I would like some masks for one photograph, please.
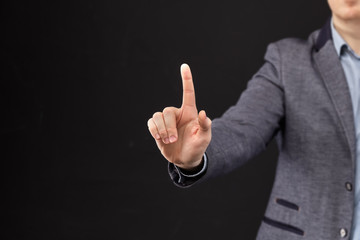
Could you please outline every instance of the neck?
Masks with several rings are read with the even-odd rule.
[[[360,55],[360,19],[355,19],[351,20],[343,19],[338,18],[337,16],[333,14],[333,21],[335,29],[336,29],[341,36],[356,54]]]

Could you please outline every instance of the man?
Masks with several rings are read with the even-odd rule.
[[[307,41],[296,39],[286,39],[269,45],[265,57],[265,63],[249,83],[236,105],[230,108],[221,118],[211,121],[203,111],[197,112],[190,68],[185,64],[180,67],[183,83],[183,102],[181,108],[167,107],[161,112],[156,112],[148,122],[149,129],[163,155],[169,162],[169,173],[175,184],[181,187],[188,187],[195,183],[217,175],[226,173],[241,165],[264,149],[269,141],[275,136],[279,147],[279,157],[276,175],[266,212],[256,239],[312,239],[316,240],[343,239],[360,240],[360,234],[360,56],[360,0],[328,0],[333,16],[321,30],[316,31],[310,35]]]

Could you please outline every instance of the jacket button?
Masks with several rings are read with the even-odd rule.
[[[346,182],[345,184],[346,188],[348,191],[352,191],[352,184],[350,182]]]
[[[344,238],[347,236],[347,230],[345,228],[341,228],[340,231],[340,235],[343,239]]]

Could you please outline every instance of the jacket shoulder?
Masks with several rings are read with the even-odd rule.
[[[317,38],[318,38],[320,30],[316,30],[309,35],[307,39],[297,38],[286,38],[282,39],[270,44],[270,45],[273,44],[277,45],[280,48],[286,50],[301,50],[305,48],[312,48],[315,46]]]
[[[317,30],[311,33],[307,39],[295,38],[285,38],[269,44],[265,56],[265,60],[273,62],[274,58],[277,58],[277,62],[285,65],[297,63],[302,62],[308,62],[312,55],[315,50],[315,46],[318,35],[320,30]]]

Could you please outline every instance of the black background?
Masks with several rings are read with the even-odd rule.
[[[181,63],[186,62],[192,67],[198,107],[205,110],[211,118],[219,117],[231,105],[235,103],[251,77],[262,64],[267,44],[285,37],[306,38],[310,32],[321,27],[330,14],[326,1],[233,1],[144,0],[108,1],[41,2],[2,1],[1,6],[1,123],[3,186],[3,216],[6,223],[2,228],[1,239],[254,239],[267,203],[267,199],[271,189],[276,162],[276,146],[271,142],[269,149],[241,168],[226,176],[186,189],[179,189],[169,180],[166,161],[162,157],[148,131],[146,123],[153,113],[171,105],[181,105],[182,90],[179,69]]]

